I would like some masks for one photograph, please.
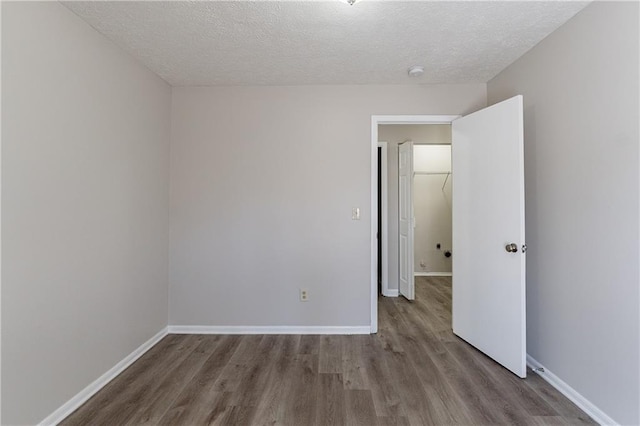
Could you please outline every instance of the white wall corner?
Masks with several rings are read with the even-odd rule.
[[[527,354],[527,365],[547,382],[551,385],[581,409],[600,425],[617,425],[619,424],[594,404],[583,396],[560,378],[532,357]],[[545,371],[536,371],[534,370],[542,368]]]
[[[113,367],[101,376],[78,393],[55,411],[40,422],[40,426],[56,425],[62,421],[94,395],[131,365],[155,345],[168,334],[168,328],[165,327],[119,362]]]

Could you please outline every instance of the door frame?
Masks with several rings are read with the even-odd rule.
[[[460,115],[371,115],[371,135],[370,154],[371,174],[370,178],[371,186],[371,224],[370,243],[371,247],[370,260],[370,301],[371,305],[370,316],[370,325],[372,334],[377,333],[378,325],[377,257],[377,240],[376,236],[378,224],[377,213],[378,204],[377,187],[377,179],[378,171],[377,160],[378,138],[378,126],[385,124],[451,124],[451,122],[460,117]],[[385,262],[388,262],[388,256]]]
[[[382,294],[386,296],[390,296],[388,285],[389,284],[388,275],[388,188],[388,143],[385,141],[378,141],[376,147],[381,148],[380,163],[381,164],[380,177],[381,184],[380,193],[382,198],[380,207],[381,209],[380,215],[381,219],[381,235],[379,236],[381,243],[381,259],[376,260],[381,263],[381,286]],[[377,221],[376,223],[376,234],[377,232]],[[376,284],[376,293],[377,291],[377,282]],[[377,199],[376,204],[377,207]]]

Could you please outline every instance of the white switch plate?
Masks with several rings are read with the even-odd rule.
[[[352,220],[360,220],[360,209],[356,207],[352,208]]]

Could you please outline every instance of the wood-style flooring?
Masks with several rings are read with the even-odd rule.
[[[379,298],[379,333],[375,335],[340,336],[326,335],[169,335],[64,421],[62,425],[277,425],[439,425],[514,424],[542,425],[595,424],[589,417],[533,372],[524,380],[518,378],[455,336],[451,330],[451,282],[449,278],[421,278],[416,278],[416,300],[410,303],[402,298]]]

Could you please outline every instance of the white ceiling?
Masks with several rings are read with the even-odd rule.
[[[256,85],[485,83],[586,6],[586,2],[545,1],[541,2],[489,2],[383,1],[362,0],[353,6],[335,1],[286,1],[120,2],[63,2],[66,6],[99,31],[137,58],[172,85]],[[414,80],[407,77],[407,68],[413,65],[425,65],[425,75]]]

